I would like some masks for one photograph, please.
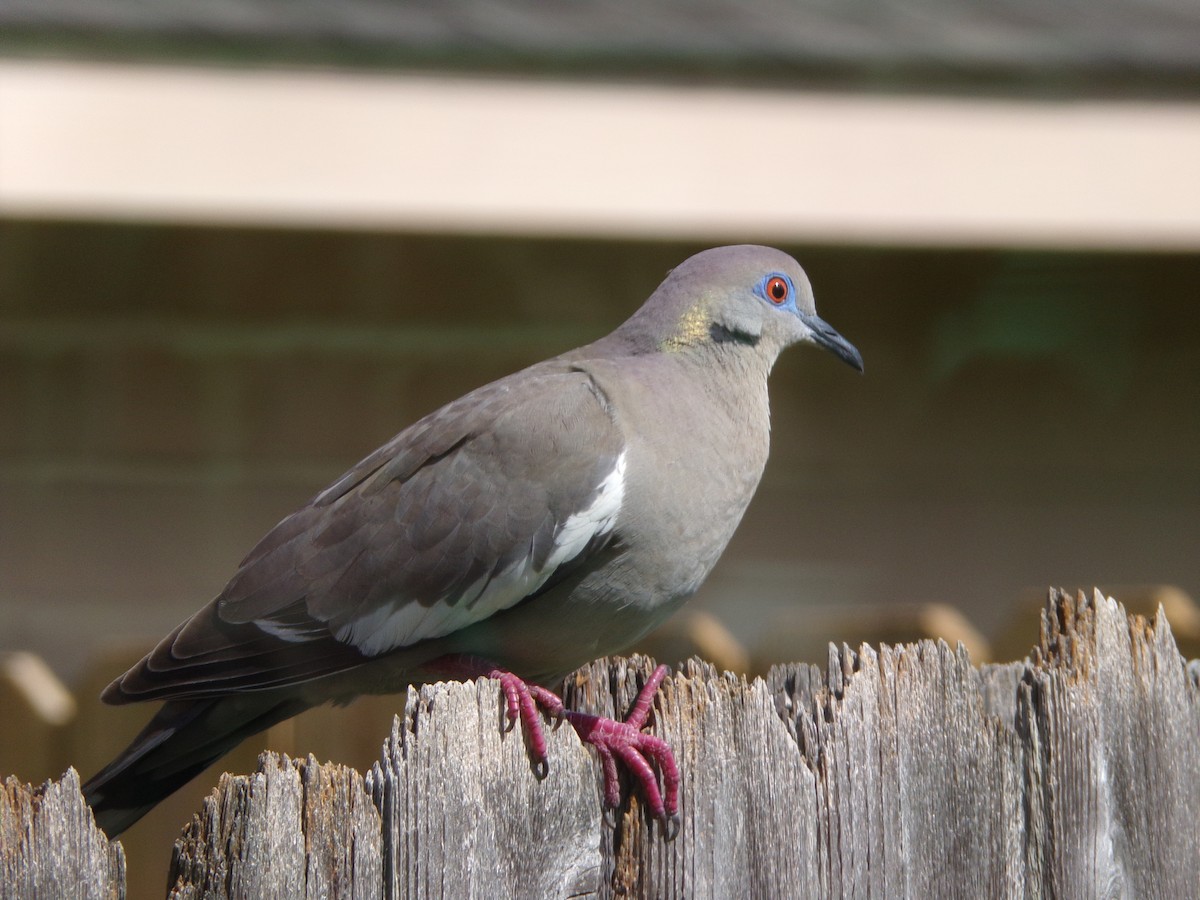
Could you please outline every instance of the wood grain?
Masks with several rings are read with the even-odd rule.
[[[225,777],[175,846],[172,897],[789,897],[1180,897],[1193,895],[1200,880],[1200,835],[1193,823],[1200,801],[1200,666],[1183,661],[1165,618],[1131,617],[1111,598],[1053,593],[1043,615],[1041,643],[1025,661],[975,668],[963,649],[928,641],[897,647],[831,647],[828,666],[784,665],[751,682],[691,660],[663,684],[650,727],[674,746],[682,773],[681,833],[669,843],[634,795],[609,815],[601,809],[599,767],[569,727],[548,731],[551,769],[545,780],[534,777],[520,732],[504,732],[499,691],[494,681],[429,685],[409,692],[376,765],[365,776],[345,767],[265,753],[255,774]],[[1,897],[52,896],[64,884],[86,885],[78,896],[120,897],[123,855],[93,828],[72,773],[35,790],[9,779],[0,808]],[[600,660],[569,677],[563,691],[569,706],[622,715],[653,668],[650,659]]]

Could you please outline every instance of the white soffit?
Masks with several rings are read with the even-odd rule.
[[[125,66],[0,60],[0,215],[324,227],[747,240],[1200,249],[1200,105],[1115,102],[1050,103],[448,77],[429,75]]]

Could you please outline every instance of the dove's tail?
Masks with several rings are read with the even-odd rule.
[[[93,810],[97,824],[112,838],[124,831],[163,799],[181,787],[247,737],[301,712],[312,705],[296,696],[284,696],[275,692],[248,692],[220,697],[168,701],[124,751],[83,786],[85,798]]]

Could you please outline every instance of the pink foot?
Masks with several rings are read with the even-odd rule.
[[[616,808],[620,802],[620,788],[616,760],[623,762],[639,785],[644,799],[651,813],[661,824],[668,840],[673,840],[679,833],[678,800],[680,775],[670,746],[662,739],[642,731],[653,705],[654,694],[669,671],[666,665],[659,665],[644,686],[624,722],[579,712],[562,709],[562,703],[558,700],[558,710],[548,707],[549,712],[562,715],[572,724],[581,739],[595,747],[600,756],[604,774],[604,799],[607,807]],[[651,762],[656,763],[662,775],[661,792]]]
[[[660,821],[668,840],[673,840],[679,832],[678,801],[680,776],[671,748],[664,740],[642,731],[651,710],[655,693],[668,672],[668,666],[659,665],[641,690],[625,722],[566,709],[558,695],[540,686],[527,684],[516,675],[490,666],[482,660],[460,657],[445,661],[439,668],[451,674],[490,677],[499,680],[504,696],[509,731],[521,720],[535,774],[541,779],[548,774],[547,747],[538,710],[539,705],[556,721],[568,720],[583,741],[595,747],[600,757],[604,775],[604,799],[606,807],[614,809],[620,805],[620,787],[617,761],[623,762],[637,782],[651,814]],[[662,775],[661,791],[651,763],[656,763]]]

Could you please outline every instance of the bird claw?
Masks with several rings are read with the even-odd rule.
[[[506,723],[504,733],[511,732],[519,720],[522,724],[529,750],[530,760],[535,775],[540,781],[549,775],[546,741],[542,730],[538,709],[543,694],[554,695],[542,688],[528,685],[516,675],[496,669],[489,672],[487,676],[499,680],[504,698]]]
[[[594,747],[600,755],[604,777],[604,795],[606,808],[615,808],[620,802],[620,789],[616,760],[620,759],[637,783],[651,815],[662,823],[664,836],[672,841],[680,831],[678,809],[679,771],[669,745],[660,738],[642,731],[651,710],[655,693],[668,671],[666,666],[659,666],[640,692],[629,714],[623,723],[612,719],[570,711],[564,713],[582,739]],[[656,763],[662,778],[661,790],[652,763]]]
[[[603,772],[606,815],[620,805],[620,785],[617,760],[623,763],[637,783],[650,815],[659,821],[666,841],[674,840],[680,832],[681,822],[678,812],[679,771],[669,745],[662,739],[642,731],[653,708],[654,697],[669,669],[661,664],[642,688],[624,721],[567,710],[558,695],[538,685],[529,685],[512,673],[494,669],[486,673],[500,682],[505,704],[506,732],[511,731],[519,720],[522,724],[534,773],[539,780],[549,775],[546,742],[538,707],[549,715],[556,730],[564,720],[570,722],[582,740],[594,747],[600,757]],[[661,775],[662,785],[655,773],[655,765]]]
[[[681,830],[681,818],[677,812],[675,814],[659,819],[665,840],[672,843],[678,836]]]
[[[534,702],[539,706],[557,723],[561,723],[566,717],[566,710],[561,698],[549,690],[538,685],[529,685],[528,690],[530,695]]]

